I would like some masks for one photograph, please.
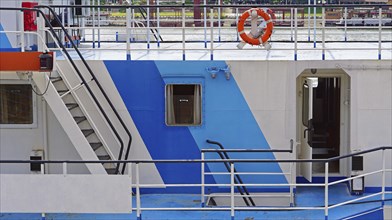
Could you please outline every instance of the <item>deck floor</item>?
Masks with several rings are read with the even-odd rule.
[[[324,210],[300,210],[298,211],[235,211],[235,219],[256,220],[262,219],[285,220],[311,220],[324,219]],[[165,219],[186,220],[217,220],[230,219],[230,211],[142,211],[142,219],[147,220],[161,220]],[[142,207],[200,207],[200,195],[168,194],[148,194],[141,197]],[[318,206],[322,207],[324,204],[324,187],[298,187],[295,200],[297,207],[314,206]],[[45,219],[58,220],[89,220],[91,219],[104,220],[136,219],[136,212],[129,214],[73,214],[69,213],[65,214],[47,214]],[[370,210],[381,208],[381,202],[370,202],[358,204],[347,205],[329,210],[329,219],[340,219],[359,213]],[[359,196],[350,195],[346,184],[340,184],[330,187],[329,191],[330,199],[329,204],[331,205],[351,199],[359,198]],[[0,213],[0,220],[41,220],[41,214],[20,214]],[[392,194],[387,194],[387,200],[386,205],[392,206]],[[372,198],[364,200],[365,201],[380,199],[380,195]],[[134,208],[136,204],[134,198],[132,198]],[[363,196],[369,195],[365,193]]]

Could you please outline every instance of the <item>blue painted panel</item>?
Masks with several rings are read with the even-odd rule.
[[[150,61],[105,61],[105,64],[123,100],[135,123],[137,128],[153,159],[200,159],[200,152],[192,136],[187,127],[170,127],[165,125],[164,84],[163,80],[154,62]],[[199,164],[158,164],[157,167],[165,183],[200,183],[201,178],[199,174],[201,169]],[[180,192],[178,189],[168,188],[164,192]],[[187,189],[185,192],[195,192],[199,188],[191,190]]]
[[[7,33],[3,33],[1,32],[0,35],[0,49],[5,48],[12,48],[12,46],[6,34]],[[0,22],[0,31],[3,31],[4,31],[3,27]]]
[[[369,210],[358,213],[347,217],[341,219],[359,220],[383,220],[384,218],[384,216],[383,209],[377,208],[373,210]]]
[[[217,146],[207,144],[206,139],[214,140],[222,143],[225,148],[248,148],[270,149],[269,145],[266,140],[236,82],[234,76],[228,81],[221,70],[214,80],[206,70],[207,67],[212,67],[223,68],[228,65],[223,61],[188,61],[184,62],[172,61],[155,61],[159,71],[164,79],[165,83],[193,83],[198,83],[202,78],[203,90],[203,126],[190,126],[189,128],[199,148],[216,148]],[[256,171],[263,172],[282,172],[278,164],[269,163],[261,164],[240,163],[242,164],[235,164],[237,171],[248,172]],[[243,181],[247,183],[288,183],[283,175],[278,176],[266,176],[262,177],[258,176],[242,176]],[[230,158],[235,159],[275,159],[273,153],[258,153],[254,154],[238,153],[229,153]],[[222,172],[227,171],[223,164],[208,164],[209,168],[213,171],[218,171]],[[229,183],[229,176],[215,175],[215,180],[220,183]],[[210,159],[218,159],[218,154],[211,153],[205,158]]]

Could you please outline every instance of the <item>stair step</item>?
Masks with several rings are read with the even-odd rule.
[[[77,124],[78,124],[88,119],[84,116],[77,116],[73,118],[75,119],[75,120]]]
[[[97,156],[99,160],[110,160],[111,159],[109,155],[101,155]]]
[[[64,90],[58,90],[56,91],[60,94],[63,94],[69,91],[70,90],[66,89]]]
[[[95,151],[102,146],[104,145],[100,142],[96,142],[98,143],[90,143],[91,146],[94,151]]]
[[[87,137],[95,132],[94,131],[93,129],[84,129],[80,131],[84,132],[83,133],[85,137]]]
[[[61,81],[62,81],[62,78],[60,77],[50,77],[51,82],[54,83]]]
[[[77,103],[67,103],[66,105],[69,111],[70,110],[71,110],[79,106],[78,105]]]
[[[107,168],[104,170],[106,170],[108,174],[116,174],[116,168]]]

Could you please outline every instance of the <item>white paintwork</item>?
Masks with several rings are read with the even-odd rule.
[[[0,204],[0,213],[96,213],[131,213],[131,195],[130,180],[129,176],[87,175],[22,175],[2,174],[0,184]]]
[[[390,206],[385,205],[387,206],[384,206],[384,220],[388,220],[392,219],[392,206],[388,205]]]
[[[47,77],[43,77],[43,73],[34,72],[33,75],[33,79],[40,91],[45,91],[47,85],[48,87],[47,91],[44,96],[43,96],[53,112],[57,119],[60,123],[70,139],[73,145],[76,149],[83,160],[98,160],[98,159],[95,153],[92,149],[89,143],[78,126],[62,100],[54,87],[52,83],[47,83]],[[105,170],[101,164],[86,164],[87,167],[92,174],[106,174]]]
[[[308,121],[313,118],[313,88],[317,86],[316,84],[315,86],[315,80],[312,79],[308,77],[306,79],[302,79],[301,81],[301,85],[305,84],[305,80],[307,81],[308,87],[308,93],[307,97],[303,97],[303,98],[308,100]],[[311,131],[306,132],[306,138],[304,135],[301,144],[302,150],[301,155],[302,155],[301,159],[313,159],[312,157],[313,151],[312,147],[308,144],[309,133]],[[301,172],[304,177],[310,182],[312,182],[312,167],[313,163],[301,163]],[[302,130],[308,129],[308,127],[302,126]],[[305,96],[304,92],[302,87],[302,96]]]

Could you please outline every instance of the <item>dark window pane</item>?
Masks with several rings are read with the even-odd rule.
[[[31,85],[27,84],[0,84],[0,124],[33,124],[33,111],[32,90]]]

